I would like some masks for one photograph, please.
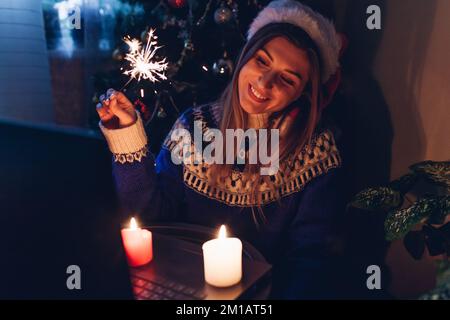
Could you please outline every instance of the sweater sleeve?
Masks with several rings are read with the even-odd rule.
[[[296,214],[287,230],[286,240],[286,249],[278,264],[274,266],[274,274],[272,296],[278,299],[310,299],[333,298],[339,296],[336,285],[335,277],[339,277],[340,263],[338,256],[335,251],[340,243],[339,224],[342,220],[345,209],[345,195],[343,191],[342,168],[336,168],[310,182],[302,192]]]
[[[138,117],[136,123],[128,127],[117,129],[107,129],[100,123],[99,125],[107,141],[110,150],[113,154],[112,168],[116,191],[118,196],[122,211],[127,216],[137,216],[145,222],[166,221],[173,221],[179,218],[180,207],[184,200],[184,190],[182,180],[182,165],[175,165],[171,160],[170,151],[163,147],[156,158],[148,151],[148,141],[140,114],[137,112]]]

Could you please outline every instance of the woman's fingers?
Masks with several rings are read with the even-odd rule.
[[[103,123],[107,122],[117,116],[120,127],[121,126],[127,126],[135,122],[137,117],[133,105],[123,93],[114,90],[111,88],[107,90],[106,94],[102,94],[99,98],[100,102],[97,106],[97,111]]]
[[[109,99],[111,95],[115,93],[116,92],[113,88],[109,88],[106,93],[107,100],[108,99]]]
[[[131,113],[128,104],[133,108],[133,107],[129,101],[125,96],[125,98],[128,102],[128,103],[124,102],[123,98],[121,103],[119,100],[118,95],[115,94],[110,97],[109,101],[109,105],[110,111],[116,115],[119,118],[121,127],[122,126],[126,126],[131,124],[135,122],[135,114],[133,109]]]
[[[112,96],[115,96],[119,105],[125,108],[133,107],[133,106],[129,99],[121,92],[115,91]]]
[[[109,102],[111,98],[115,96],[117,99],[117,104],[120,108],[125,109],[127,109],[134,106],[132,104],[130,101],[122,92],[114,90],[113,88],[109,88],[106,92],[106,93],[101,95],[100,97],[100,101],[101,103],[105,102]]]
[[[102,104],[101,103],[97,103],[96,108],[97,113],[99,114],[100,118],[104,117],[107,113],[102,107]]]
[[[101,120],[101,122],[106,128],[111,129],[116,129],[120,127],[119,120],[110,110],[108,106],[106,106],[105,101],[103,104],[99,103],[96,105],[96,109],[98,113]]]
[[[99,98],[99,102],[103,104],[106,102],[109,102],[109,100],[112,94],[113,95],[116,91],[113,89],[111,88],[107,90],[105,94],[101,94]]]
[[[108,108],[105,104],[99,103],[96,106],[96,110],[99,115],[99,116],[102,121],[104,120],[108,120],[114,116],[109,110],[109,106]]]

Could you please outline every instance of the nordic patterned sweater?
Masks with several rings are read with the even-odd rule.
[[[146,133],[139,112],[136,124],[118,129],[107,129],[99,123],[113,156],[113,174],[119,199],[126,212],[137,213],[147,221],[169,221],[196,224],[215,228],[225,223],[234,235],[249,242],[258,249],[273,266],[272,289],[271,299],[331,298],[337,296],[331,284],[336,270],[333,248],[338,242],[338,222],[342,220],[344,209],[341,158],[331,130],[316,130],[311,143],[304,147],[297,158],[290,157],[279,164],[279,171],[259,186],[258,190],[261,194],[265,219],[262,223],[255,223],[254,204],[250,202],[249,192],[252,185],[252,177],[237,170],[221,184],[211,185],[208,164],[174,164],[170,156],[176,142],[170,140],[171,131],[162,146],[160,153],[155,159],[148,150]],[[186,110],[178,119],[172,129],[183,128],[193,132],[193,121],[202,121],[203,133],[209,128],[217,128],[220,120],[220,107],[208,104]],[[268,183],[273,183],[281,195],[280,201],[275,198]]]

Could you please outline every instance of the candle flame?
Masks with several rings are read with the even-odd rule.
[[[132,217],[130,221],[130,229],[135,230],[138,228],[137,222],[136,221],[134,217]]]
[[[221,239],[223,239],[227,237],[227,234],[225,225],[221,225],[219,232],[218,238]]]

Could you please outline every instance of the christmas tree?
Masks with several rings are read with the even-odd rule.
[[[168,63],[168,67],[165,73],[168,79],[157,82],[133,80],[124,90],[127,96],[141,113],[151,140],[151,150],[157,152],[162,141],[177,117],[187,108],[215,100],[220,94],[230,80],[238,54],[244,43],[248,26],[260,10],[271,1],[267,0],[179,0],[133,1],[124,2],[117,0],[119,9],[116,15],[117,22],[114,29],[114,36],[116,40],[116,46],[105,63],[109,66],[95,75],[93,103],[97,103],[99,96],[109,88],[121,89],[130,78],[123,74],[123,69],[126,64],[125,57],[130,47],[122,40],[126,36],[138,39],[145,44],[150,28],[155,29],[158,39],[158,45],[162,46],[157,53],[156,59],[165,58]],[[95,128],[98,122],[96,112],[92,111],[90,124]]]

